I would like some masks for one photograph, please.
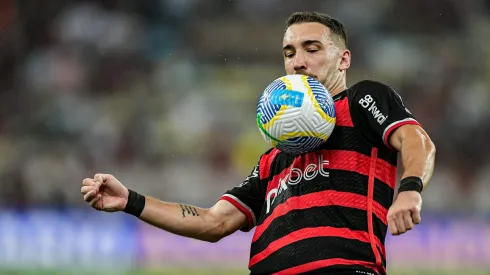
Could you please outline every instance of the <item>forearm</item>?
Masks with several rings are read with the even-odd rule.
[[[435,146],[425,132],[420,129],[417,129],[414,135],[408,138],[404,138],[401,144],[400,152],[402,161],[403,169],[402,179],[407,177],[414,176],[419,177],[423,180],[424,189],[429,183],[434,169],[435,151]]]
[[[143,211],[139,217],[141,220],[164,230],[178,235],[211,242],[218,241],[222,236],[221,224],[210,214],[208,209],[205,209],[183,204],[163,202],[146,196],[146,202]]]

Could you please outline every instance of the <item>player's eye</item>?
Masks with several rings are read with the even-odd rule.
[[[286,53],[283,55],[287,58],[291,58],[294,57],[295,54],[291,52],[290,53]]]
[[[307,52],[310,53],[318,52],[320,50],[316,49],[308,49]]]

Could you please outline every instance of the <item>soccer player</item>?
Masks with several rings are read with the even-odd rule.
[[[405,107],[401,98],[392,88],[380,82],[365,80],[346,88],[346,72],[350,65],[351,55],[347,47],[347,35],[343,24],[327,15],[313,12],[293,13],[288,19],[283,41],[283,54],[286,73],[308,75],[320,81],[331,93],[335,103],[337,120],[335,129],[328,141],[315,151],[298,155],[288,154],[273,148],[263,154],[249,176],[240,184],[230,189],[209,209],[160,201],[127,189],[112,175],[96,174],[93,179],[84,179],[81,190],[85,200],[95,209],[106,211],[124,211],[148,223],[174,234],[211,242],[216,242],[238,230],[248,231],[255,227],[251,247],[249,267],[252,274],[386,274],[385,236],[388,229],[392,235],[403,234],[421,222],[422,191],[431,178],[434,164],[435,148],[428,135]],[[404,169],[395,200],[397,156],[399,151]]]

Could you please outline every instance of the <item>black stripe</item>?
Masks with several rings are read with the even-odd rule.
[[[388,226],[383,223],[377,216],[373,214],[373,232],[379,239],[382,244],[384,244],[388,228]]]
[[[382,253],[380,248],[378,247],[376,247],[376,248],[378,252],[381,257],[381,261],[383,266],[386,267],[386,257],[384,256],[387,256],[382,254],[384,253]]]
[[[288,185],[287,189],[281,191],[273,201],[270,213],[265,213],[267,207],[263,207],[259,224],[272,213],[273,208],[291,197],[304,195],[316,192],[328,190],[332,190],[340,192],[347,192],[367,196],[368,188],[368,177],[355,172],[330,169],[328,178],[319,174],[312,180],[303,180],[296,185]],[[374,180],[374,192],[373,199],[387,209],[391,206],[394,192],[388,185],[377,179]]]
[[[354,151],[369,157],[371,156],[372,144],[366,142],[359,133],[358,129],[354,127],[342,126],[335,126],[334,130],[328,140],[321,147],[322,149],[333,150],[339,150]],[[378,152],[378,158],[388,162],[389,163],[396,166],[397,161],[396,156],[397,158],[397,153],[387,148],[381,148]]]
[[[386,147],[380,147],[378,151],[378,155],[377,156],[378,158],[386,161],[392,165],[397,166],[398,154],[397,152],[390,149]]]
[[[358,230],[368,232],[367,212],[363,210],[338,206],[326,206],[324,207],[315,207],[307,209],[291,211],[287,214],[274,219],[260,237],[256,241],[252,243],[251,250],[251,256],[258,254],[266,248],[273,242],[299,229],[312,227],[329,226],[339,228],[348,228],[352,230]],[[373,215],[373,224],[380,224],[384,225],[380,219]],[[350,253],[355,253],[355,251],[350,251]],[[379,227],[380,231],[383,228]]]
[[[394,190],[389,186],[376,178],[375,178],[374,182],[374,186],[373,199],[381,205],[388,210],[392,204],[394,196]]]
[[[253,265],[250,269],[253,274],[268,274],[289,268],[315,261],[333,258],[343,258],[341,259],[375,262],[375,258],[371,248],[370,244],[361,242],[356,240],[333,237],[321,237],[317,238],[311,238],[295,242],[284,247],[273,253],[263,260]]]
[[[370,156],[371,151],[371,147],[366,145],[359,142],[360,136],[355,128],[346,126],[335,126],[334,130],[329,138],[321,147],[322,149],[335,150],[342,150],[353,151],[358,152],[365,155]]]

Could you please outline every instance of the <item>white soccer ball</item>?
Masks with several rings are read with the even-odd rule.
[[[306,153],[315,149],[325,142],[331,134],[335,126],[336,118],[335,106],[332,97],[326,88],[318,81],[310,77],[303,75],[287,75],[277,79],[267,86],[260,98],[257,109],[257,124],[261,134],[270,145],[284,152],[296,154]]]

